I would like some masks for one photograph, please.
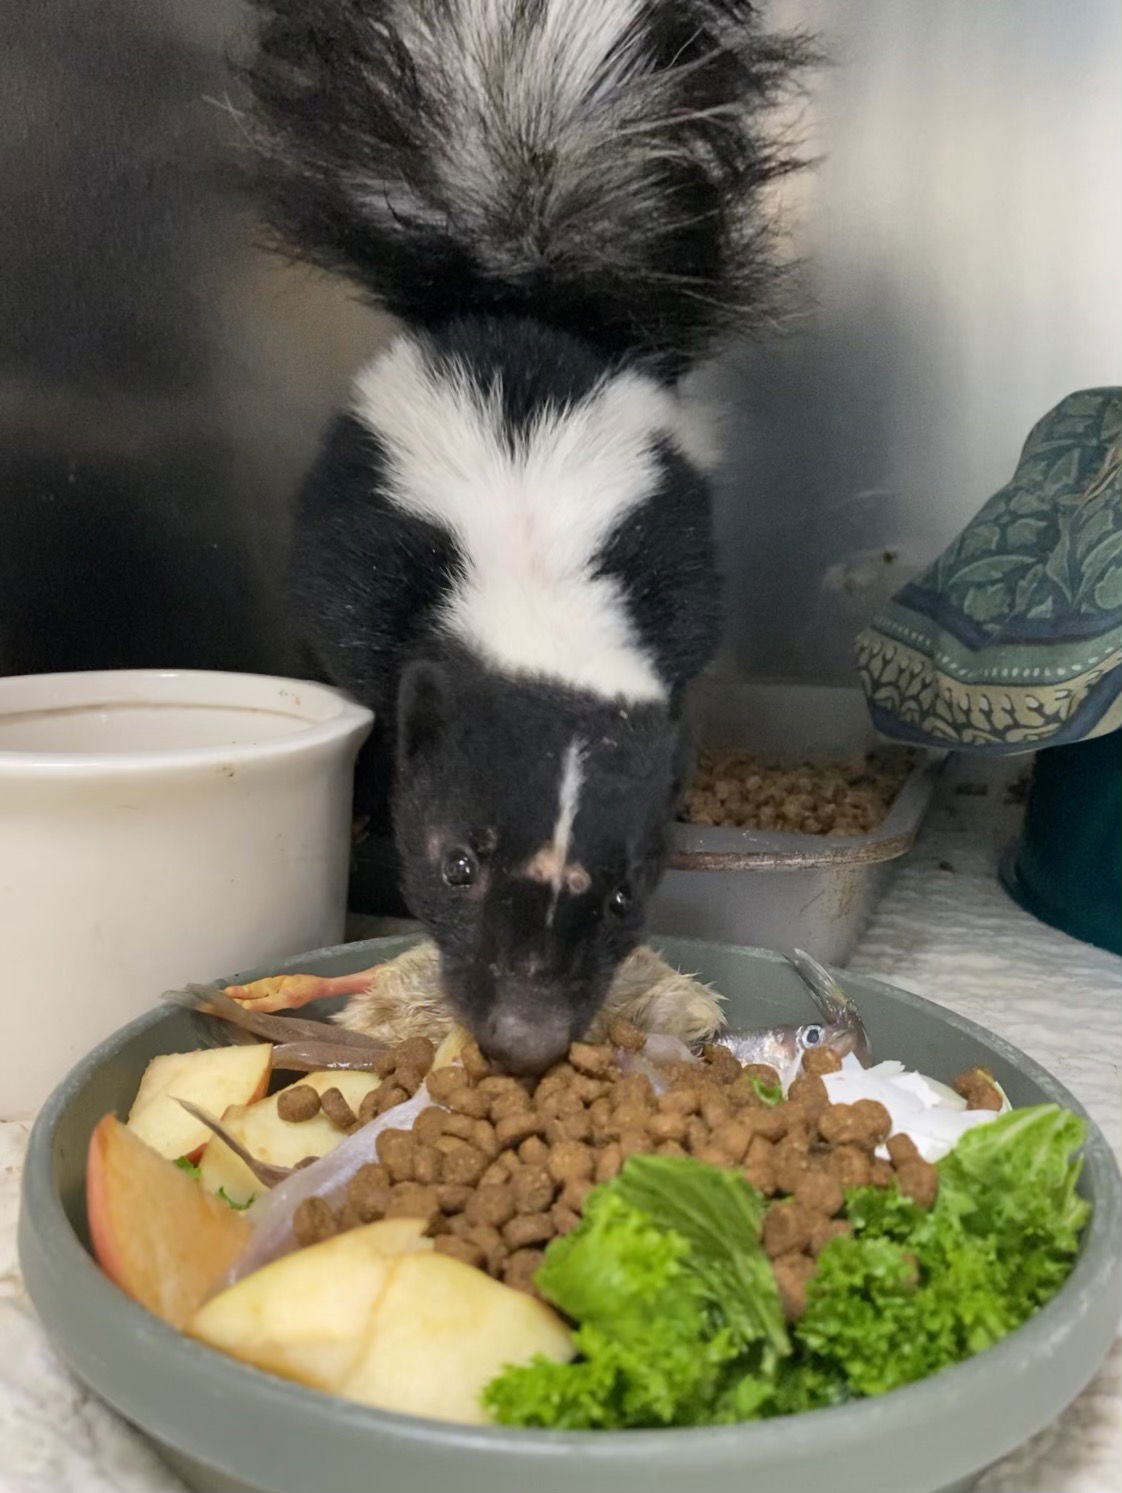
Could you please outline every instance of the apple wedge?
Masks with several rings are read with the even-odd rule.
[[[548,1306],[445,1254],[412,1254],[397,1259],[372,1314],[365,1349],[337,1389],[344,1396],[382,1409],[470,1424],[487,1423],[491,1418],[480,1401],[484,1387],[508,1365],[527,1363],[538,1353],[562,1363],[575,1356],[571,1335],[559,1315]]]
[[[175,1327],[183,1328],[248,1242],[251,1230],[247,1221],[222,1202],[205,1194],[189,1176],[155,1151],[110,1113],[96,1125],[89,1143],[86,1186],[87,1213],[94,1254],[105,1273],[128,1295]]]
[[[297,1122],[283,1119],[278,1112],[278,1098],[283,1089],[248,1106],[233,1106],[220,1115],[225,1128],[258,1160],[277,1166],[294,1166],[305,1158],[325,1156],[346,1137],[322,1112],[309,1120]],[[219,1136],[210,1137],[199,1161],[201,1186],[213,1193],[220,1189],[233,1204],[241,1206],[263,1190],[263,1184]],[[297,1083],[309,1085],[319,1093],[335,1086],[356,1113],[366,1095],[378,1086],[380,1080],[373,1074],[356,1071],[320,1071],[301,1076]]]
[[[162,1055],[152,1059],[146,1068],[127,1120],[128,1128],[161,1156],[173,1161],[182,1156],[197,1159],[212,1132],[177,1102],[182,1097],[218,1118],[232,1105],[247,1105],[265,1093],[271,1069],[272,1044],[252,1043]]]
[[[366,1344],[370,1323],[400,1254],[432,1249],[421,1220],[393,1219],[357,1228],[278,1259],[212,1298],[195,1315],[186,1328],[192,1336],[247,1363],[314,1388],[334,1392],[354,1366]]]

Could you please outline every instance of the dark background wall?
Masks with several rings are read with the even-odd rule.
[[[386,337],[387,325],[320,280],[276,265],[254,247],[254,225],[231,188],[223,163],[239,132],[223,62],[244,18],[237,0],[0,0],[0,672],[155,664],[283,670],[298,667],[280,576],[292,495],[322,424],[358,363]],[[1115,289],[1122,248],[1120,48],[1122,7],[1100,0],[775,0],[775,18],[822,27],[838,58],[802,124],[828,158],[782,202],[798,249],[810,256],[815,307],[778,350],[730,362],[712,375],[730,409],[730,446],[719,514],[731,603],[730,658],[742,670],[832,679],[847,673],[850,636],[878,599],[937,551],[1010,470],[1029,423],[1075,386],[1121,380],[1122,302]]]

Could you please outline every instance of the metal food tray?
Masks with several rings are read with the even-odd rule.
[[[834,836],[675,824],[672,830],[669,867],[651,905],[649,924],[658,933],[773,949],[800,947],[835,967],[847,963],[871,914],[900,863],[914,845],[947,753],[913,749],[917,762],[879,827],[864,835]],[[706,682],[697,699],[701,740],[705,746],[743,750],[794,759],[850,756],[884,745],[870,723],[861,690],[834,686],[713,681]]]

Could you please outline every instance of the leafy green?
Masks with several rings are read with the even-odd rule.
[[[934,1208],[927,1213],[893,1190],[857,1189],[848,1196],[846,1213],[854,1227],[853,1237],[834,1239],[822,1253],[808,1293],[808,1309],[796,1327],[796,1340],[809,1354],[800,1361],[814,1372],[817,1396],[843,1392],[874,1395],[926,1376],[993,1345],[1023,1322],[1056,1292],[1069,1272],[1090,1206],[1075,1193],[1081,1163],[1072,1157],[1084,1139],[1085,1123],[1075,1115],[1050,1105],[1011,1112],[966,1134],[939,1166],[939,1194]]]
[[[539,1357],[529,1365],[508,1369],[486,1390],[486,1401],[499,1420],[511,1424],[573,1428],[690,1425],[736,1420],[754,1414],[770,1393],[768,1379],[780,1355],[789,1348],[775,1281],[759,1243],[763,1201],[742,1177],[685,1158],[634,1157],[613,1182],[589,1195],[581,1226],[549,1247],[536,1281],[543,1294],[580,1324],[575,1335],[580,1361],[560,1365]]]
[[[769,1084],[756,1076],[752,1076],[749,1080],[750,1086],[757,1097],[767,1106],[773,1107],[779,1104],[784,1097],[782,1088],[780,1084]]]
[[[940,1165],[935,1207],[925,1211],[894,1188],[850,1190],[845,1209],[854,1233],[831,1240],[819,1257],[805,1313],[787,1336],[772,1270],[759,1244],[764,1199],[736,1173],[675,1157],[632,1157],[614,1181],[590,1194],[581,1226],[550,1246],[536,1281],[543,1293],[576,1322],[577,1360],[566,1365],[539,1360],[507,1370],[487,1388],[485,1400],[500,1421],[516,1425],[573,1428],[716,1424],[810,1409],[881,1393],[938,1371],[998,1342],[1052,1296],[1068,1275],[1090,1207],[1076,1192],[1086,1124],[1053,1104],[1011,1112],[967,1133]]]
[[[174,1163],[176,1167],[188,1174],[192,1179],[198,1181],[201,1175],[200,1167],[195,1163],[190,1160],[188,1156],[184,1155],[177,1158]]]

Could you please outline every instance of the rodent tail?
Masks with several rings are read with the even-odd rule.
[[[797,163],[768,125],[772,110],[814,56],[805,36],[767,33],[750,0],[254,0],[260,19],[256,51],[243,70],[254,101],[250,117],[270,225],[289,253],[347,275],[395,314],[422,326],[469,313],[534,316],[609,351],[681,371],[725,338],[770,318],[779,280],[763,189]]]

